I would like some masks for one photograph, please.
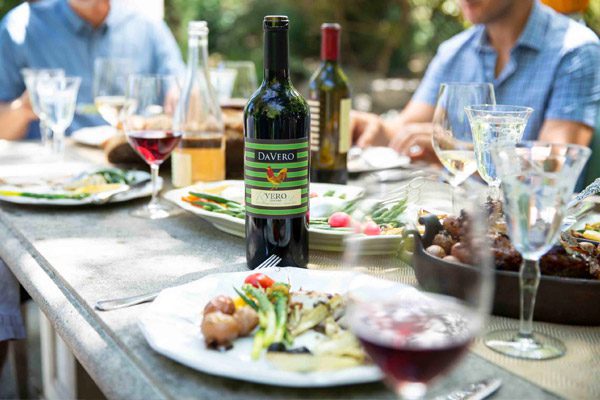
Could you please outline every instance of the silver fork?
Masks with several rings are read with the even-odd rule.
[[[109,311],[128,307],[152,301],[159,295],[160,291],[153,291],[145,294],[115,299],[103,300],[96,302],[94,306],[97,311]],[[254,269],[262,269],[277,266],[282,259],[278,256],[273,254]]]
[[[276,254],[272,254],[260,264],[254,269],[256,270],[263,269],[276,266],[281,262],[281,257],[277,256]]]

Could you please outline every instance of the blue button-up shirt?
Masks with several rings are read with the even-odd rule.
[[[510,54],[510,59],[499,75],[495,76],[497,53],[490,44],[484,26],[478,24],[441,44],[436,55],[430,64],[418,90],[413,97],[413,101],[435,105],[440,84],[444,82],[493,82],[497,104],[528,106],[534,109],[524,133],[524,139],[536,139],[545,119],[576,121],[594,128],[600,105],[600,41],[593,31],[541,4],[536,1],[523,31]]]
[[[179,74],[183,68],[181,55],[173,36],[164,22],[151,20],[146,17],[119,6],[117,2],[112,2],[110,12],[103,24],[95,29],[73,11],[66,0],[48,0],[35,3],[25,3],[10,11],[0,23],[0,101],[12,101],[21,95],[26,88],[20,72],[21,68],[63,68],[67,76],[80,76],[82,80],[77,100],[79,105],[93,103],[92,87],[94,63],[95,59],[103,57],[126,58],[131,61],[133,71],[138,73]],[[102,118],[96,115],[87,115],[76,113],[73,123],[68,132],[87,126],[107,124]],[[27,137],[32,138],[39,137],[38,122],[31,124]]]

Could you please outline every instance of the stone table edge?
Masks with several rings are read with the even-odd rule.
[[[99,387],[108,398],[149,399],[169,398],[165,391],[159,389],[160,385],[147,376],[139,365],[133,362],[135,358],[125,352],[114,338],[107,334],[103,334],[94,326],[103,325],[88,307],[70,293],[55,280],[60,278],[48,263],[31,244],[31,243],[18,232],[0,211],[0,256],[50,321],[52,325]],[[106,347],[99,354],[110,352],[110,365],[105,365],[107,360],[97,359],[98,352],[90,351],[90,347]]]

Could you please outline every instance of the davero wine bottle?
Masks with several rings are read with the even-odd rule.
[[[312,118],[311,125],[311,182],[337,183],[345,184],[348,178],[347,165],[347,154],[351,143],[350,120],[351,99],[347,79],[339,64],[340,44],[340,25],[335,23],[323,23],[321,27],[322,38],[321,45],[321,65],[312,77],[309,83],[309,103]]]
[[[263,23],[264,35],[264,78],[260,86],[250,99],[244,110],[245,157],[244,164],[246,217],[246,254],[249,268],[253,269],[274,253],[282,258],[280,266],[306,267],[308,259],[308,239],[309,147],[310,113],[307,102],[296,90],[290,81],[288,61],[288,36],[289,22],[286,16],[266,16]]]

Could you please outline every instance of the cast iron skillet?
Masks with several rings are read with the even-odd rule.
[[[595,326],[600,325],[600,281],[594,280],[556,277],[542,275],[537,295],[534,316],[534,320],[563,324]],[[419,221],[426,226],[424,236],[415,235],[415,246],[413,258],[413,266],[418,282],[425,290],[437,293],[452,295],[460,297],[464,283],[464,279],[473,274],[475,267],[460,263],[453,263],[445,261],[428,253],[424,249],[431,245],[434,237],[443,228],[435,215],[428,215]],[[519,276],[518,272],[502,271],[495,271],[495,290],[493,310],[493,314],[508,317],[519,318]]]

